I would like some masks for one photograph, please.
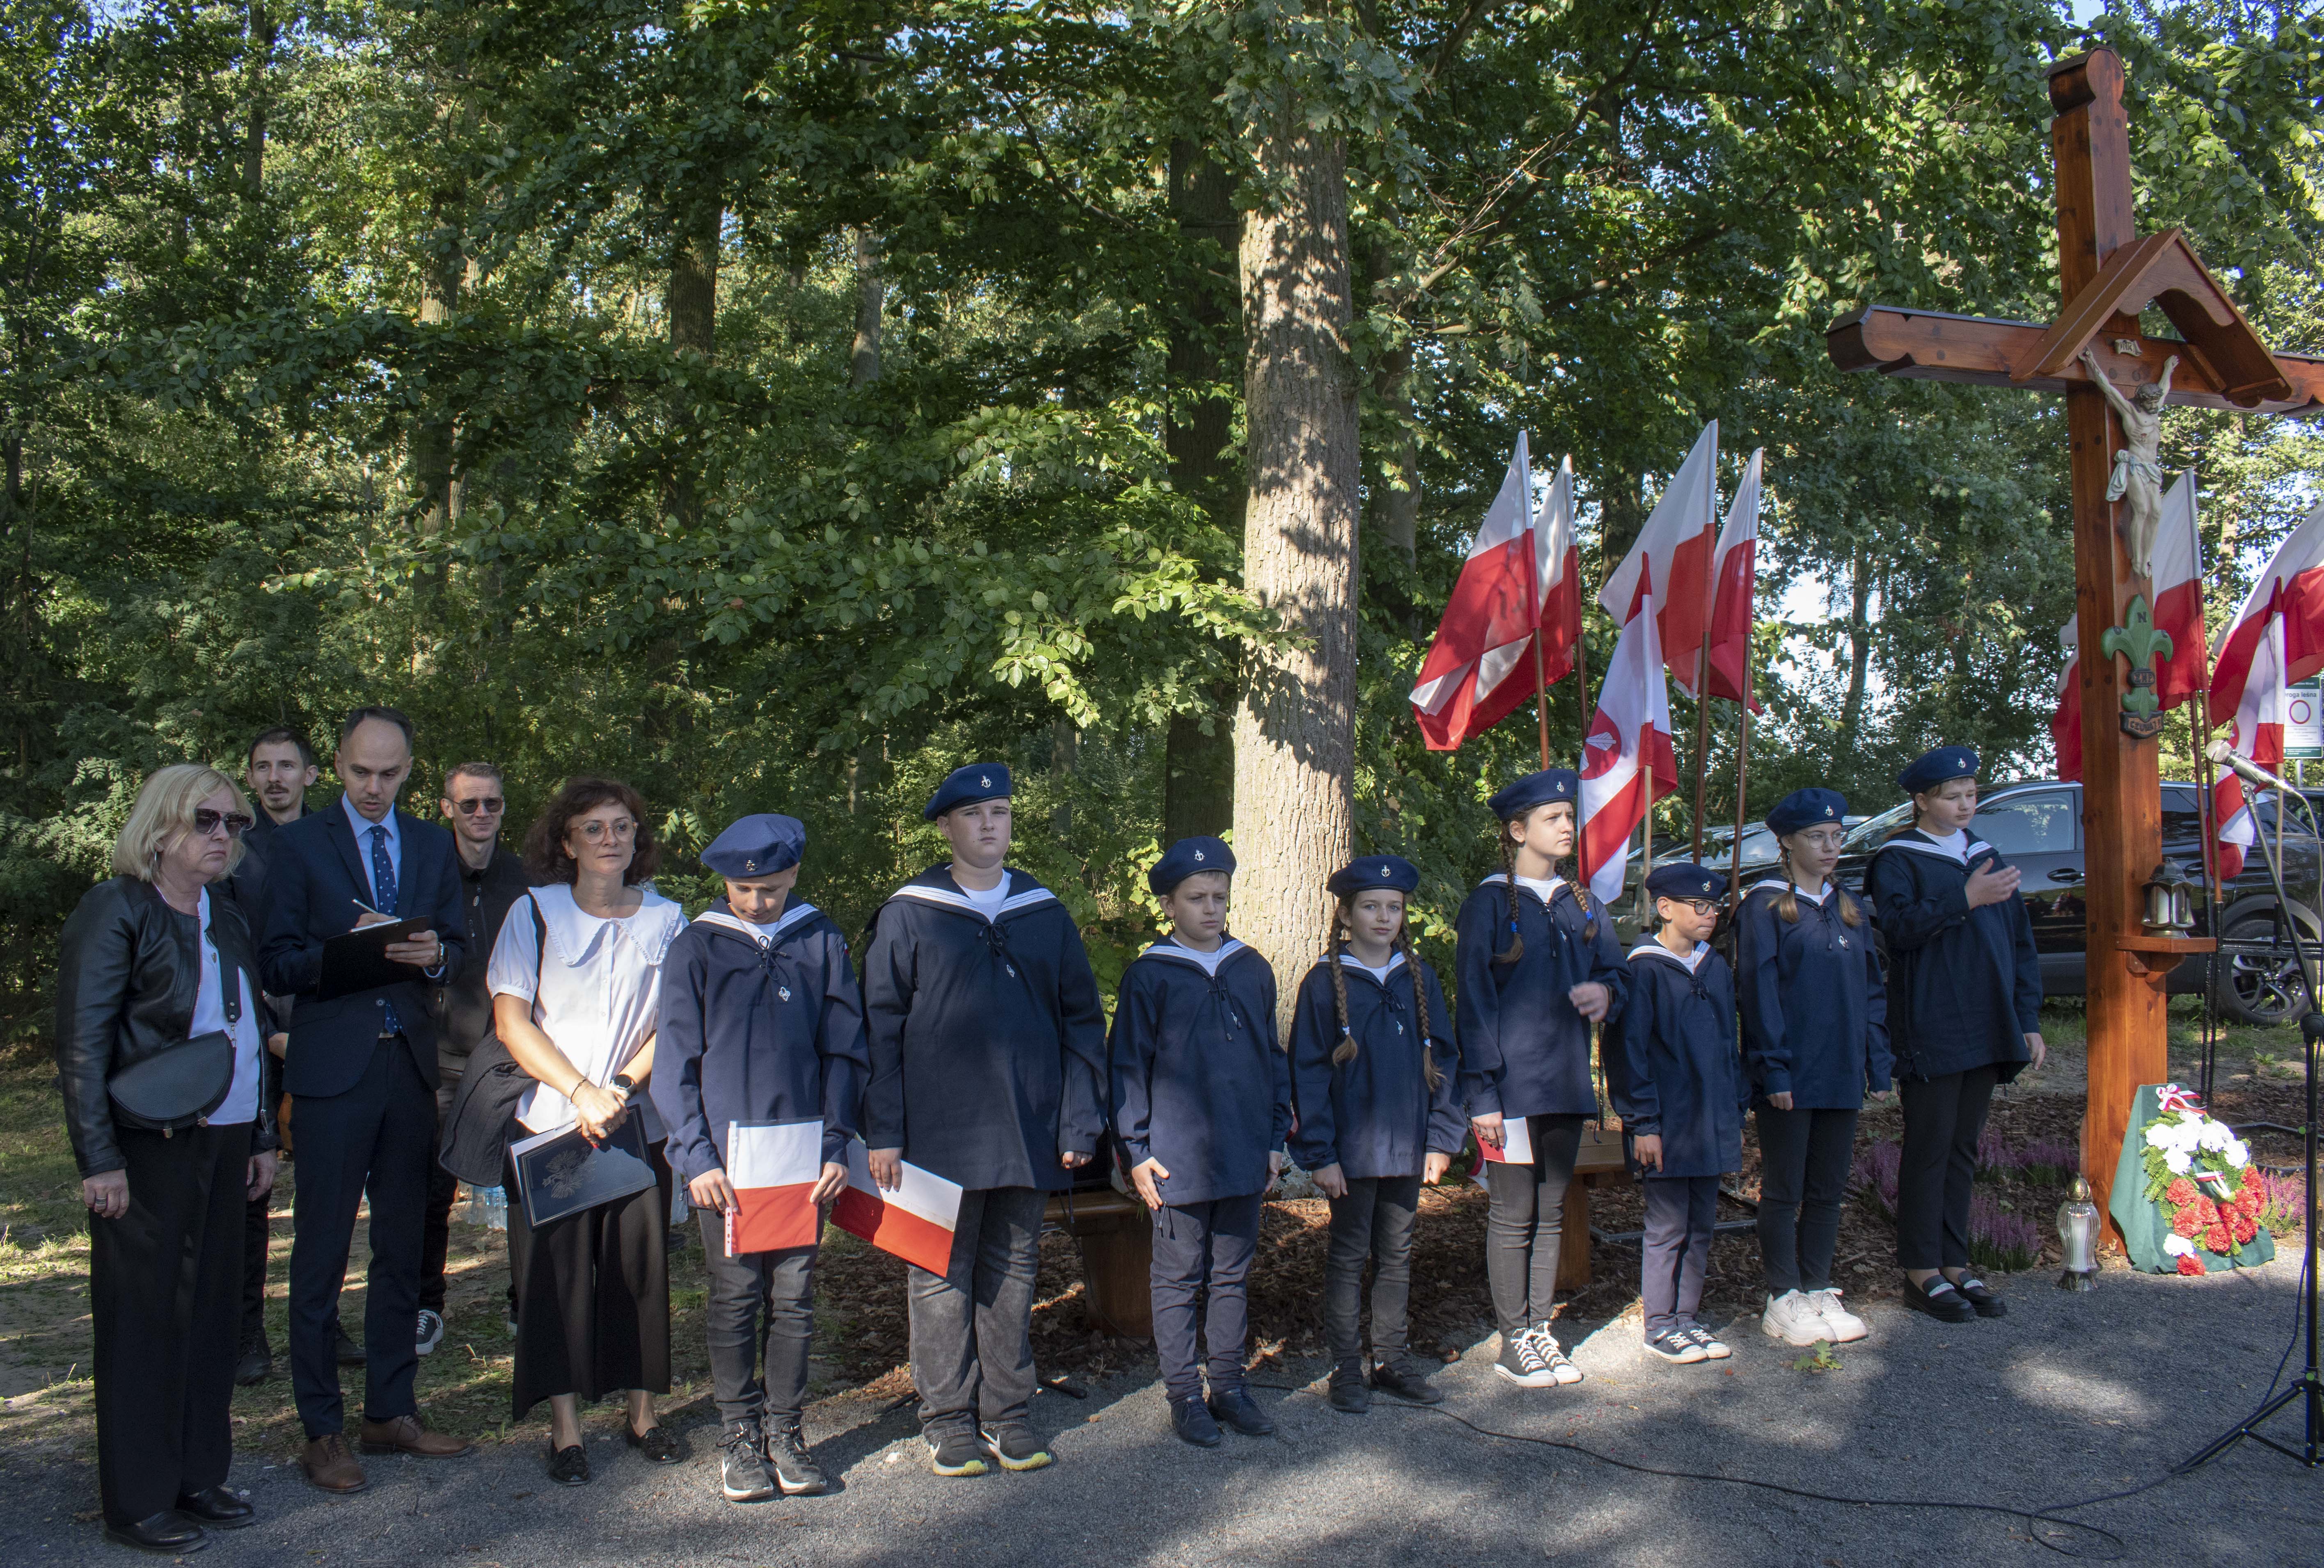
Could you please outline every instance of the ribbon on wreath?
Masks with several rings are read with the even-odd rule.
[[[2204,1114],[2204,1110],[2200,1096],[2196,1092],[2175,1084],[2165,1084],[2158,1088],[2157,1115],[2176,1113]]]

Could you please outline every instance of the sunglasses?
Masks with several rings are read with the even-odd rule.
[[[222,825],[229,839],[239,839],[253,827],[254,819],[248,815],[236,812],[223,813],[208,808],[197,808],[193,814],[193,827],[196,836],[207,838],[216,833]]]
[[[492,796],[456,801],[451,802],[456,810],[465,815],[474,814],[479,812],[494,814],[503,812],[505,802],[503,797]]]

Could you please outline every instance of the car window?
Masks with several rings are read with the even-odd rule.
[[[1843,841],[1843,853],[1865,852],[1876,848],[1895,828],[1902,825],[1909,819],[1912,803],[1908,801],[1865,821],[1850,830]]]
[[[1972,823],[1972,836],[1985,840],[2004,855],[2071,853],[2076,846],[2075,794],[2058,790],[2012,796],[1980,809]]]

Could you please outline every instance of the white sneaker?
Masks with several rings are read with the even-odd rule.
[[[1842,1307],[1840,1289],[1828,1288],[1807,1295],[1806,1299],[1829,1329],[1829,1337],[1836,1343],[1848,1343],[1865,1338],[1869,1331],[1864,1320]]]
[[[1805,1346],[1837,1338],[1837,1330],[1821,1316],[1811,1297],[1795,1289],[1770,1297],[1762,1313],[1762,1332],[1794,1346]],[[1863,1325],[1858,1324],[1859,1335]]]
[[[1549,1327],[1544,1324],[1528,1330],[1526,1334],[1557,1386],[1570,1386],[1582,1382],[1584,1374],[1570,1361]]]

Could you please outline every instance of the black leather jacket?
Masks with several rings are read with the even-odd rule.
[[[56,1004],[55,1047],[69,1134],[83,1177],[125,1168],[106,1084],[113,1073],[189,1040],[202,966],[195,922],[170,907],[153,885],[124,875],[97,885],[85,895],[61,932]],[[241,905],[223,883],[211,889],[211,935],[222,956],[244,974],[252,996],[261,993],[254,946]],[[276,1148],[273,1059],[262,1049],[254,1150]]]

